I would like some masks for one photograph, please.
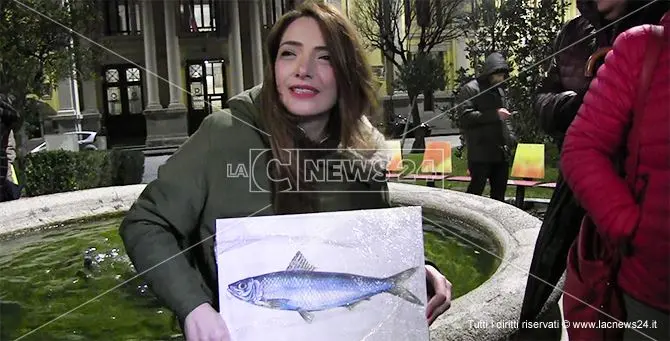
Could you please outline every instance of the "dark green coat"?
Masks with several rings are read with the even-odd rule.
[[[507,70],[508,66],[503,57],[497,53],[493,53],[487,58],[483,69],[479,77],[463,85],[456,96],[456,101],[459,105],[459,125],[465,140],[465,144],[468,150],[468,162],[503,162],[507,156],[504,151],[504,146],[511,150],[515,139],[509,119],[502,121],[497,114],[497,108],[505,108],[512,111],[509,107],[503,89],[498,87],[485,91],[491,87],[487,77],[499,70]]]
[[[212,114],[205,119],[200,127],[159,170],[157,179],[148,184],[121,224],[120,231],[126,250],[136,269],[148,283],[157,296],[176,314],[181,323],[192,309],[206,301],[217,309],[218,303],[217,280],[213,237],[216,219],[221,218],[274,214],[266,169],[267,159],[261,155],[256,163],[249,162],[252,149],[269,149],[267,135],[259,129],[258,98],[260,87],[256,87],[231,99],[226,114]],[[318,211],[328,211],[382,208],[389,207],[385,177],[380,181],[366,181],[335,182],[320,184],[318,190],[332,193],[320,192],[316,198]],[[346,159],[359,156],[366,162],[372,162],[380,153],[365,157],[345,151],[327,157]],[[236,165],[244,165],[253,178],[232,176],[229,171],[238,169]],[[375,130],[370,130],[377,142],[383,142],[383,136]],[[317,170],[322,173],[340,171],[333,168]],[[179,253],[194,244],[185,255]],[[227,116],[230,112],[236,117],[232,120]]]

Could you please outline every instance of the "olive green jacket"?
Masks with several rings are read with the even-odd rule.
[[[218,310],[217,276],[214,249],[215,220],[219,218],[274,215],[267,171],[267,167],[269,142],[266,135],[259,127],[259,86],[232,98],[229,102],[229,110],[207,116],[200,127],[158,171],[157,179],[148,184],[127,214],[119,229],[127,252],[135,267],[161,301],[176,314],[180,322],[198,305],[207,302]],[[389,207],[387,185],[383,176],[372,181],[335,181],[318,184],[318,211],[329,211],[382,208]],[[344,150],[338,151],[336,156],[342,159],[358,158],[384,168],[384,153],[378,149],[367,153]],[[364,119],[361,123],[369,128],[369,138],[380,146],[385,138]],[[332,167],[324,167],[318,171],[331,173],[342,171]]]

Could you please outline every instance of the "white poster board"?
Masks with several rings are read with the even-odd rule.
[[[429,339],[425,310],[427,301],[425,273],[421,207],[401,207],[383,209],[225,219],[217,220],[216,253],[218,271],[220,311],[234,341],[287,340],[295,341],[392,340],[425,341]]]

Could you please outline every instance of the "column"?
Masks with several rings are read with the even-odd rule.
[[[78,95],[76,89],[76,84],[71,76],[61,79],[58,83],[58,99],[59,107],[57,111],[57,115],[51,117],[51,120],[56,123],[57,129],[55,132],[45,132],[44,138],[46,143],[47,150],[56,150],[60,149],[74,151],[78,151],[77,135],[62,135],[66,132],[81,131],[78,101]]]
[[[153,8],[153,0],[149,0],[142,3],[142,25],[143,33],[146,70],[145,73],[146,82],[147,104],[145,110],[157,110],[162,109],[159,97],[157,73],[157,66],[155,44],[155,40]]]
[[[84,114],[100,114],[97,102],[97,89],[95,79],[84,80],[82,86],[82,92],[84,108]]]
[[[272,0],[275,11],[274,14],[275,12],[274,22],[275,22],[282,16],[283,12],[284,9],[283,9],[281,0]]]
[[[167,59],[168,67],[169,91],[170,98],[168,108],[171,109],[186,109],[185,105],[181,101],[181,95],[183,87],[182,80],[180,73],[181,68],[180,57],[180,50],[178,38],[176,34],[175,13],[175,2],[168,0],[163,2],[165,21],[166,47]]]
[[[164,19],[165,37],[169,91],[169,104],[166,109],[162,109],[158,99],[157,84],[157,76],[147,77],[147,83],[151,82],[154,90],[150,90],[148,96],[154,95],[153,102],[159,105],[154,109],[148,105],[145,113],[147,137],[145,143],[147,147],[159,147],[172,148],[180,146],[188,137],[188,120],[187,107],[182,101],[183,84],[181,74],[182,70],[179,43],[177,35],[176,15],[175,8],[178,2],[171,0],[162,0]],[[154,72],[156,68],[156,62],[154,43],[154,28],[152,18],[146,19],[147,15],[145,15],[145,49],[152,52],[147,54],[147,67],[151,64]],[[150,0],[144,4],[153,3],[162,3]],[[151,7],[147,9],[152,12]]]
[[[72,81],[71,77],[67,77],[60,80],[58,84],[58,96],[59,104],[58,115],[76,115],[74,104],[72,86]]]
[[[57,116],[52,118],[58,122],[58,132],[62,133],[70,131],[81,131],[80,120],[79,96],[78,93],[77,84],[72,76],[68,76],[68,77],[61,79],[58,84],[58,90],[59,108],[57,112]]]
[[[262,20],[261,22],[264,27],[268,25],[267,14],[267,1],[265,0],[260,0],[261,4],[261,16]]]
[[[263,52],[262,43],[261,26],[263,22],[259,14],[259,3],[263,0],[252,0],[250,7],[251,39],[253,73],[254,85],[262,84],[263,78]],[[264,3],[260,3],[260,7],[264,7]]]
[[[97,96],[97,88],[95,80],[89,79],[82,82],[82,93],[84,109],[82,113],[82,130],[89,131],[95,131],[100,132],[101,126],[101,114],[98,107]]]
[[[231,97],[238,94],[244,90],[243,79],[242,49],[241,45],[239,9],[239,0],[230,0],[229,4],[230,12],[230,34],[228,42],[228,52],[230,63],[229,67],[231,78],[231,91],[230,95]]]

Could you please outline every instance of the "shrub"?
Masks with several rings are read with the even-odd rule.
[[[24,182],[27,195],[32,196],[69,191],[77,189],[75,159],[72,154],[64,151],[54,151],[52,152],[47,152],[31,154],[26,157],[25,164]]]
[[[545,163],[549,166],[557,168],[559,167],[560,156],[560,152],[556,144],[552,142],[549,142],[545,143]]]
[[[112,168],[114,171],[110,173],[112,176],[112,184],[116,186],[135,184],[141,183],[144,171],[144,163],[145,159],[143,151],[132,151],[114,150],[111,152]]]
[[[75,152],[58,150],[60,151],[46,151],[27,155],[20,163],[22,169],[20,183],[25,185],[25,195],[33,196],[110,186],[136,184],[141,182],[144,170],[144,154],[140,151],[125,151],[121,150],[101,151],[91,151]]]

